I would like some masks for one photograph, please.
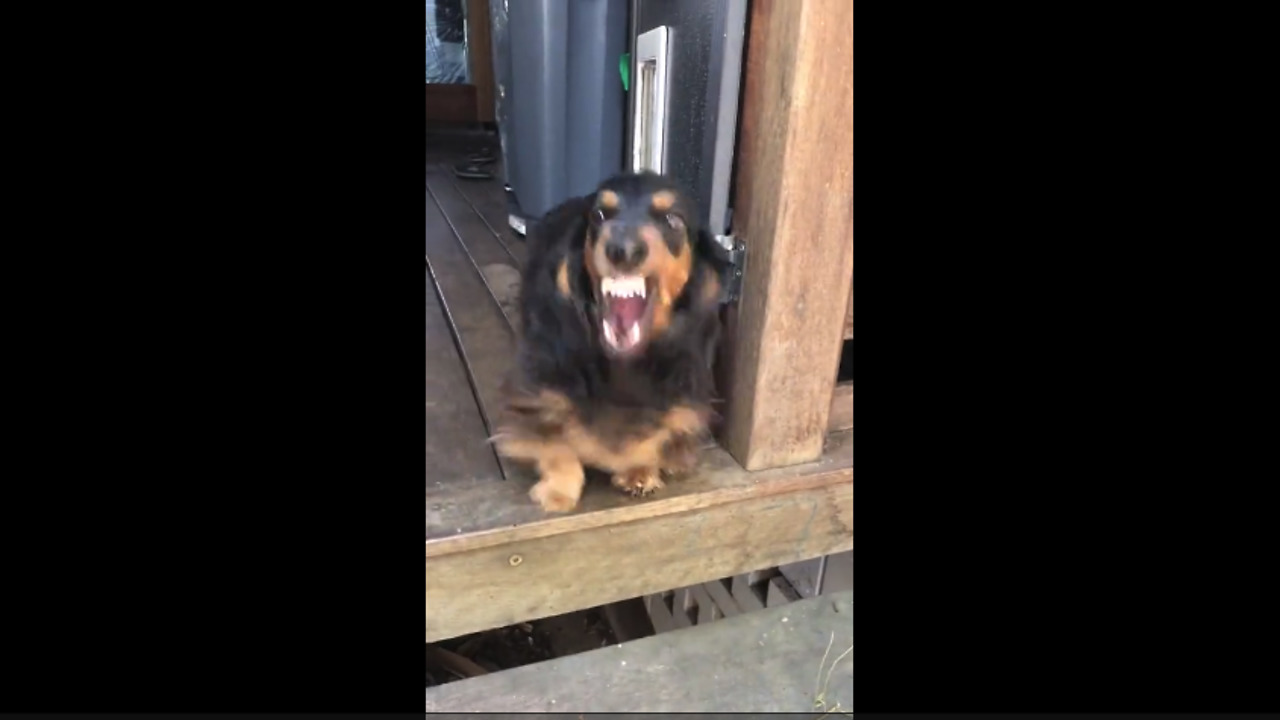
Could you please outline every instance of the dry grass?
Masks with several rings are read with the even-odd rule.
[[[815,695],[814,708],[824,712],[817,719],[821,720],[833,714],[838,714],[853,718],[852,709],[845,710],[837,700],[833,707],[828,707],[828,702],[826,697],[832,674],[843,658],[851,653],[853,649],[852,645],[832,662],[831,666],[827,670],[825,683],[822,679],[822,671],[826,664],[834,639],[834,632],[832,632],[828,645],[818,669],[818,673],[815,679]]]

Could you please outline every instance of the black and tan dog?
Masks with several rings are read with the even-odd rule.
[[[711,357],[719,330],[720,263],[712,251],[711,236],[691,226],[697,216],[689,198],[668,179],[649,173],[611,178],[590,196],[573,199],[550,211],[531,231],[521,290],[521,333],[517,369],[507,388],[507,405],[494,438],[499,454],[535,465],[540,477],[530,494],[546,511],[567,511],[575,508],[585,484],[584,465],[611,473],[614,486],[638,496],[662,488],[661,474],[692,470],[712,416]]]

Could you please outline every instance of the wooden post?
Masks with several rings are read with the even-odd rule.
[[[476,118],[479,123],[493,122],[495,118],[493,52],[492,48],[489,4],[487,0],[466,0],[467,4],[468,57],[470,65],[471,82],[475,87]]]
[[[754,0],[746,56],[734,231],[749,247],[742,299],[730,318],[725,390],[727,405],[722,443],[745,469],[754,470],[808,462],[821,456],[852,285],[853,179],[853,4],[851,0]]]

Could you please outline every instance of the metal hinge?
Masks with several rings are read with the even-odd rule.
[[[721,304],[734,304],[740,297],[746,261],[746,247],[744,243],[732,235],[715,235],[716,255],[726,264],[722,281]]]

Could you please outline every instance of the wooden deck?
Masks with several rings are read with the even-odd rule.
[[[853,437],[848,428],[829,434],[820,459],[804,465],[748,473],[719,447],[705,451],[701,471],[650,498],[634,499],[617,492],[606,482],[589,480],[579,510],[566,516],[546,516],[526,496],[534,476],[526,469],[501,462],[486,441],[502,378],[514,359],[515,292],[526,245],[508,228],[501,180],[482,182],[455,179],[446,164],[428,164],[426,175],[426,364],[426,642],[599,605],[853,548]]]

